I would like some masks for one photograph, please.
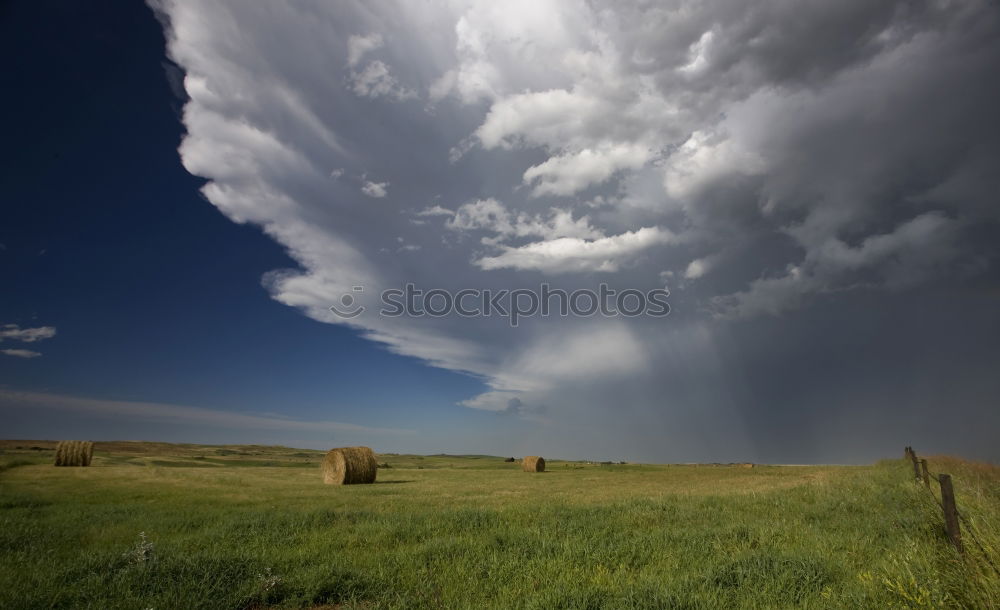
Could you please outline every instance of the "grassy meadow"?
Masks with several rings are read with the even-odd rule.
[[[1000,608],[1000,578],[970,539],[965,561],[946,542],[939,507],[926,489],[913,483],[911,466],[900,458],[866,466],[725,466],[609,464],[550,461],[545,473],[521,473],[520,465],[489,456],[412,456],[381,454],[376,485],[323,486],[319,472],[320,452],[277,447],[172,445],[153,443],[97,443],[92,467],[52,467],[54,442],[2,441],[0,459],[0,608],[252,609],[256,608]],[[931,470],[952,473],[959,503],[995,565],[1000,563],[1000,467],[931,456]]]

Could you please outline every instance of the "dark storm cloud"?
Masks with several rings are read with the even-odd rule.
[[[800,459],[831,455],[808,441],[834,429],[831,413],[856,414],[863,404],[874,423],[892,421],[902,407],[878,398],[898,395],[911,376],[938,369],[932,359],[915,357],[906,340],[913,328],[872,325],[882,307],[911,309],[905,295],[956,291],[930,337],[944,343],[954,330],[973,344],[928,395],[957,383],[963,414],[983,416],[983,397],[994,391],[980,365],[997,359],[986,346],[997,330],[988,308],[963,319],[963,302],[978,303],[996,262],[1000,90],[993,76],[1000,59],[1000,16],[989,2],[675,2],[650,6],[618,3],[306,3],[276,6],[170,1],[156,4],[170,26],[169,55],[185,72],[187,138],[179,151],[188,170],[210,180],[205,196],[234,221],[256,223],[287,248],[301,268],[271,273],[264,282],[276,299],[324,322],[349,324],[391,350],[482,377],[491,390],[462,402],[465,406],[517,414],[574,452],[574,438],[594,437],[592,445],[661,455],[664,436],[693,458],[706,448],[732,456],[781,456],[770,444],[794,437]],[[608,284],[646,290],[669,283],[675,312],[667,319],[533,319],[513,330],[499,319],[336,317],[327,308],[362,283],[367,297],[411,281],[426,288],[535,287],[543,280],[567,289]],[[854,344],[861,367],[803,364],[860,322],[868,329]],[[872,435],[851,451],[871,454],[879,437]],[[781,352],[763,329],[786,334]],[[879,346],[877,362],[863,347],[868,341]],[[988,327],[978,334],[963,326],[973,322]]]

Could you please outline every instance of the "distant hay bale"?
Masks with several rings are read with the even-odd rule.
[[[505,458],[504,462],[508,463],[512,463],[516,462],[516,459],[513,457],[507,457],[509,458]]]
[[[744,468],[754,468],[755,465],[752,463],[743,463],[741,466]]]
[[[522,469],[526,472],[543,472],[545,468],[545,462],[544,458],[537,456],[525,456],[522,461]]]
[[[93,443],[89,441],[60,441],[57,445],[55,455],[55,466],[64,466],[85,467],[90,465],[93,457]]]
[[[343,485],[352,484],[366,484],[375,482],[378,466],[375,455],[369,447],[346,447],[331,449],[326,455],[322,463],[323,480],[325,484]]]

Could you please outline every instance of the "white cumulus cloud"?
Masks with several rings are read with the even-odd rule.
[[[415,92],[402,86],[391,72],[389,67],[384,62],[378,60],[368,63],[360,72],[352,72],[351,76],[352,90],[359,96],[372,98],[385,97],[396,101],[400,101],[416,97]]]
[[[38,357],[42,355],[41,353],[36,351],[24,349],[2,349],[1,352],[7,355],[15,357],[28,359]]]
[[[24,342],[35,342],[53,337],[56,333],[56,328],[49,326],[22,328],[16,324],[5,324],[0,329],[0,341],[5,340],[12,340]]]
[[[617,235],[590,240],[580,238],[564,237],[531,243],[520,247],[508,247],[499,255],[477,259],[476,264],[486,270],[505,268],[525,270],[537,270],[552,273],[585,272],[591,271],[604,272],[615,272],[625,263],[642,251],[655,245],[668,243],[675,238],[669,231],[656,227],[647,227]]]
[[[381,182],[365,181],[362,186],[362,192],[369,197],[376,198],[383,198],[387,196],[389,183],[387,182]]]

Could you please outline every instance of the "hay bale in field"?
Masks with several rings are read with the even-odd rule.
[[[505,463],[512,463],[516,462],[516,459],[513,457],[509,457],[504,460]]]
[[[55,455],[55,466],[68,466],[85,467],[91,464],[93,453],[93,443],[89,441],[60,441],[57,445]]]
[[[752,463],[743,463],[741,466],[744,468],[754,468],[755,465]]]
[[[544,458],[537,456],[525,456],[522,461],[522,469],[526,472],[543,472],[545,468],[545,462]]]
[[[322,463],[323,483],[338,485],[375,483],[378,466],[374,452],[369,447],[347,447],[330,449]]]

